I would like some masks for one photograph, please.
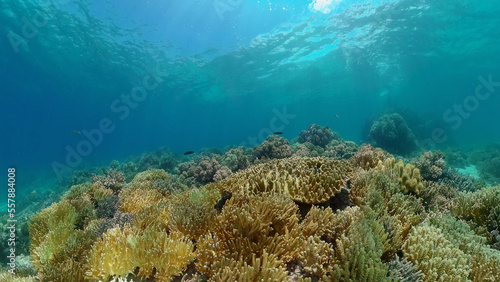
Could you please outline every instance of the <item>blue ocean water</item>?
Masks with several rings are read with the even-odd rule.
[[[106,165],[111,161],[167,147],[178,153],[209,147],[260,144],[272,131],[282,131],[285,138],[292,139],[311,124],[328,125],[345,139],[360,143],[366,140],[367,125],[379,114],[396,109],[415,127],[422,144],[439,148],[458,146],[477,147],[500,141],[500,89],[500,7],[495,1],[440,1],[436,0],[402,1],[310,1],[192,1],[121,1],[119,5],[108,1],[3,1],[0,11],[0,116],[2,129],[0,141],[2,169],[17,167],[19,192],[49,188],[61,176],[86,167]],[[78,150],[85,153],[76,159],[67,156]],[[0,174],[5,184],[7,172]],[[440,129],[436,138],[434,129]]]

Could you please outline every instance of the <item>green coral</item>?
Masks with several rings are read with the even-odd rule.
[[[462,251],[450,241],[446,237],[442,230],[427,223],[424,223],[412,229],[412,231],[403,246],[403,251],[408,260],[414,263],[424,275],[424,281],[467,281],[469,276],[470,268],[469,262],[470,258],[467,254]]]
[[[60,279],[62,273],[72,281],[79,281],[83,280],[83,274],[82,267],[85,260],[86,253],[93,241],[93,236],[90,231],[77,230],[75,225],[78,219],[78,215],[74,207],[70,204],[68,200],[63,200],[40,212],[31,218],[29,227],[32,240],[30,251],[33,264],[39,271],[39,276],[46,280]]]
[[[364,214],[360,219],[352,224],[346,234],[336,241],[337,245],[335,252],[336,259],[338,263],[334,265],[333,269],[331,272],[331,277],[325,277],[324,280],[329,281],[382,281],[386,280],[388,270],[388,266],[383,263],[381,259],[385,249],[387,248],[389,235],[385,230],[382,222],[376,219],[375,213],[366,208]]]
[[[485,228],[489,231],[496,229],[500,229],[500,186],[493,186],[484,188],[475,192],[461,193],[454,201],[452,207],[453,213],[458,217],[465,220],[471,220],[475,223]]]

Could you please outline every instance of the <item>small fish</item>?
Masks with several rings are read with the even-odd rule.
[[[336,113],[335,118],[339,118],[339,117]]]
[[[100,173],[103,175],[107,174],[106,173],[104,169],[101,169]]]
[[[282,132],[275,132],[272,134],[277,135],[281,135],[284,133]]]
[[[78,130],[73,130],[73,134],[77,135],[81,135],[81,132]]]
[[[194,151],[188,151],[183,154],[183,155],[187,155],[194,154]]]

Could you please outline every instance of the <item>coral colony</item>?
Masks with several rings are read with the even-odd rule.
[[[18,281],[298,281],[500,281],[500,186],[486,186],[483,182],[462,176],[446,162],[442,152],[423,152],[414,159],[396,157],[392,154],[408,156],[408,149],[416,149],[415,137],[400,115],[395,114],[382,117],[374,122],[369,134],[374,145],[359,146],[343,139],[328,127],[312,125],[291,143],[278,134],[272,134],[261,144],[250,148],[204,149],[198,152],[187,152],[188,157],[181,157],[165,149],[139,157],[127,163],[112,162],[110,166],[91,176],[75,173],[72,186],[61,199],[29,218],[29,250],[32,266],[23,266],[15,278],[1,272],[0,278]],[[482,154],[477,153],[478,162],[484,162],[484,173],[491,178],[497,177]]]

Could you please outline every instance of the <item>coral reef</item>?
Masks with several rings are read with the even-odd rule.
[[[349,160],[354,166],[359,167],[363,169],[368,170],[377,166],[379,162],[383,162],[386,159],[393,156],[379,148],[374,148],[370,145],[365,145],[360,148],[360,150],[355,153]]]
[[[113,169],[110,169],[107,173],[107,175],[96,175],[94,174],[91,178],[92,183],[103,187],[107,189],[110,189],[116,193],[122,188],[125,183],[125,178],[123,174]]]
[[[472,164],[476,166],[480,175],[482,179],[491,184],[500,183],[500,143],[495,143],[485,148],[480,150],[476,150],[470,153],[469,159]]]
[[[275,135],[271,135],[267,137],[263,143],[253,148],[253,154],[255,158],[263,160],[275,159],[279,159],[286,158],[292,156],[293,152],[292,148],[287,140],[282,137]]]
[[[417,282],[422,281],[422,273],[413,263],[409,262],[406,258],[400,259],[398,255],[396,255],[394,260],[388,263],[388,270],[389,276],[392,280],[399,281]]]
[[[469,257],[444,236],[443,232],[438,228],[426,223],[425,223],[411,229],[413,230],[403,246],[403,251],[408,260],[415,264],[422,272],[424,281],[467,281],[469,276],[470,266],[468,263]]]
[[[419,195],[423,185],[421,182],[422,180],[419,169],[412,164],[408,164],[404,165],[403,161],[399,159],[398,163],[394,158],[389,158],[384,161],[379,163],[376,169],[380,171],[387,173],[392,176],[397,178],[400,188],[403,193],[407,193],[411,192],[417,195]]]
[[[426,180],[435,181],[439,179],[445,172],[447,168],[446,163],[444,160],[444,154],[440,151],[433,152],[429,151],[423,151],[419,158],[413,160],[414,165],[418,168],[423,179]]]
[[[297,143],[293,145],[294,152],[293,156],[300,157],[315,157],[322,156],[325,151],[324,149],[318,146],[316,146],[309,142],[302,143],[304,144]]]
[[[374,145],[382,148],[392,153],[402,155],[408,155],[414,151],[417,147],[416,137],[405,121],[402,116],[396,113],[388,114],[382,116],[375,121],[371,127],[369,134],[369,138],[374,144]]]
[[[318,125],[314,124],[309,127],[307,131],[302,131],[299,136],[298,141],[300,143],[310,142],[313,145],[318,146],[323,148],[335,137],[329,126],[322,127]]]
[[[32,216],[29,222],[31,265],[25,263],[15,278],[0,270],[0,280],[17,281],[276,281],[500,281],[500,186],[487,187],[481,182],[462,176],[447,166],[441,153],[426,152],[411,161],[396,160],[391,154],[370,145],[360,147],[343,140],[328,129],[312,125],[301,137],[309,140],[292,144],[278,136],[271,136],[262,144],[253,148],[205,149],[173,167],[168,159],[173,155],[167,149],[141,156],[127,163],[112,162],[106,174],[92,175],[97,169],[78,174],[78,184],[71,187],[58,202]],[[27,237],[26,227],[16,233]],[[0,224],[0,230],[6,231],[5,225]]]
[[[476,224],[483,227],[489,231],[496,229],[500,231],[500,186],[495,186],[493,187],[487,187],[472,193],[471,192],[465,193],[462,192],[458,197],[454,199],[452,210],[457,217],[466,220],[471,220]]]
[[[326,145],[324,156],[336,159],[348,159],[356,154],[356,153],[359,149],[359,146],[353,142],[336,139],[335,139],[330,142]]]

